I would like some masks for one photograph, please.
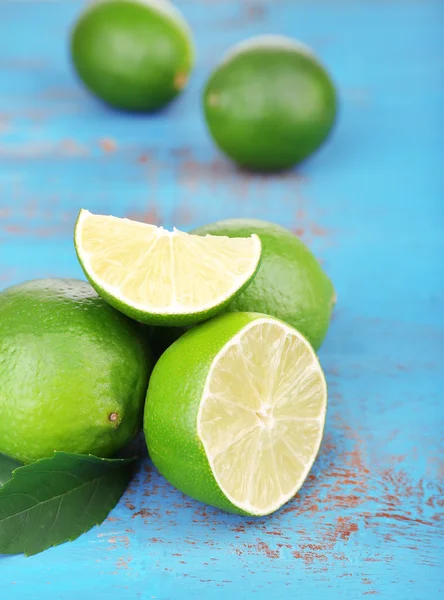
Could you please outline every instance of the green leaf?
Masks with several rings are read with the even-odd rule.
[[[0,454],[0,487],[9,480],[12,476],[12,472],[17,468],[23,466],[23,464],[3,454]]]
[[[88,530],[102,522],[118,502],[128,483],[132,473],[133,459],[103,459],[88,455],[79,455],[60,452],[55,452],[53,457],[43,459],[15,470],[12,476],[0,489],[0,554],[10,554],[23,553],[28,556],[36,554],[66,541],[72,541]]]

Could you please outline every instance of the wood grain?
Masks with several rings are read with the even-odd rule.
[[[440,0],[381,0],[177,1],[195,32],[199,57],[189,90],[165,111],[149,117],[114,113],[83,91],[70,68],[67,51],[67,33],[83,1],[12,1],[1,2],[0,41],[0,288],[28,278],[51,276],[81,276],[72,245],[72,230],[79,207],[186,229],[217,219],[235,216],[262,218],[286,225],[311,246],[336,284],[338,302],[331,329],[320,356],[328,378],[330,400],[325,439],[313,472],[297,497],[272,517],[250,520],[224,514],[184,497],[158,475],[148,460],[107,522],[76,541],[32,558],[0,557],[0,586],[5,600],[66,599],[144,599],[313,598],[353,600],[363,596],[417,600],[434,599],[443,594],[444,424],[442,398],[444,379],[441,358],[444,345],[443,270],[442,136],[438,126],[442,111]],[[253,34],[272,32],[294,35],[314,47],[332,73],[340,91],[341,107],[337,130],[320,152],[293,172],[268,177],[240,171],[224,159],[213,146],[204,125],[200,107],[201,90],[209,71],[231,44]]]

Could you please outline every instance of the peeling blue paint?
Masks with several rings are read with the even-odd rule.
[[[79,207],[187,228],[230,216],[248,216],[276,221],[291,228],[313,248],[335,283],[339,299],[328,338],[321,352],[331,395],[325,439],[318,462],[300,494],[278,513],[267,518],[249,520],[221,513],[184,497],[158,476],[148,460],[109,520],[77,540],[34,557],[0,557],[0,590],[4,600],[140,599],[311,598],[354,600],[362,596],[419,600],[439,598],[443,593],[443,372],[440,359],[444,342],[442,257],[444,253],[442,186],[442,133],[438,127],[443,99],[440,1],[320,0],[178,2],[196,34],[199,60],[188,91],[164,112],[151,117],[121,114],[104,107],[80,88],[67,58],[67,32],[83,1],[2,1],[0,29],[0,288],[27,278],[51,276],[82,276],[72,246],[72,230]],[[271,32],[293,35],[313,46],[331,71],[341,93],[341,113],[337,130],[320,152],[293,173],[267,177],[240,172],[217,153],[205,129],[200,109],[200,91],[207,75],[227,47],[249,35]]]

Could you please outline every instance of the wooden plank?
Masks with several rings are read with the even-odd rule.
[[[443,590],[443,372],[441,361],[444,334],[442,265],[443,249],[442,142],[438,124],[442,111],[442,43],[439,28],[440,0],[371,0],[189,1],[178,2],[195,32],[200,57],[189,89],[174,105],[153,117],[114,113],[90,97],[79,85],[70,68],[66,53],[67,31],[83,3],[76,1],[2,2],[0,34],[0,288],[28,278],[51,276],[81,276],[70,238],[79,207],[185,228],[232,216],[248,216],[280,222],[302,237],[321,259],[337,287],[338,303],[330,333],[320,355],[328,378],[330,401],[325,440],[316,466],[299,495],[274,516],[252,520],[228,515],[190,500],[172,488],[155,471],[148,460],[108,521],[76,541],[32,558],[0,557],[0,587],[6,600],[97,598],[150,599],[304,597],[354,599],[363,596],[417,600],[439,597]],[[294,35],[314,47],[333,74],[342,95],[340,121],[333,136],[320,152],[294,172],[267,177],[237,170],[216,151],[204,127],[200,106],[201,89],[211,68],[231,43],[264,31]]]

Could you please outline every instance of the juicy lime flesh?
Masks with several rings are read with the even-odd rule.
[[[152,360],[143,340],[139,326],[106,304],[86,282],[66,279],[34,280],[12,287],[0,293],[0,451],[23,462],[30,462],[52,454],[54,450],[70,452],[110,456],[130,441],[140,428],[145,394],[152,365]]]
[[[190,30],[178,11],[165,2],[145,0],[107,0],[90,5],[77,21],[72,33],[71,48],[73,63],[81,79],[90,90],[110,105],[127,110],[146,111],[155,110],[169,103],[185,87],[194,62],[194,53]]]
[[[197,229],[193,233],[203,235],[245,237],[254,233],[260,237],[262,245],[262,257],[260,266],[256,276],[248,287],[229,305],[228,310],[233,311],[265,313],[283,320],[301,332],[310,342],[316,351],[321,345],[327,332],[335,299],[335,290],[330,280],[315,257],[303,242],[288,230],[276,224],[250,219],[231,219],[212,223]]]
[[[212,74],[207,84],[204,95],[204,104],[206,119],[211,133],[218,146],[233,160],[244,166],[260,170],[279,170],[289,168],[303,160],[315,151],[328,136],[336,117],[336,91],[328,73],[312,54],[292,45],[263,43],[260,39],[231,54]]]
[[[264,514],[274,511],[290,498],[301,486],[317,454],[322,437],[326,406],[326,384],[318,362],[310,346],[297,332],[273,319],[256,320],[225,346],[214,361],[208,377],[198,416],[198,431],[217,482],[230,501],[241,509],[253,514]]]
[[[116,307],[125,311],[122,305],[135,309],[135,318],[149,322],[159,314],[169,316],[172,322],[176,314],[181,324],[185,315],[191,315],[192,321],[196,314],[211,310],[226,302],[245,285],[250,281],[257,269],[261,254],[260,242],[257,237],[231,239],[227,237],[195,236],[178,231],[170,232],[156,226],[113,217],[97,215],[82,211],[76,229],[76,247],[83,267],[89,279],[99,292],[104,291],[107,299],[113,298],[119,303]]]

